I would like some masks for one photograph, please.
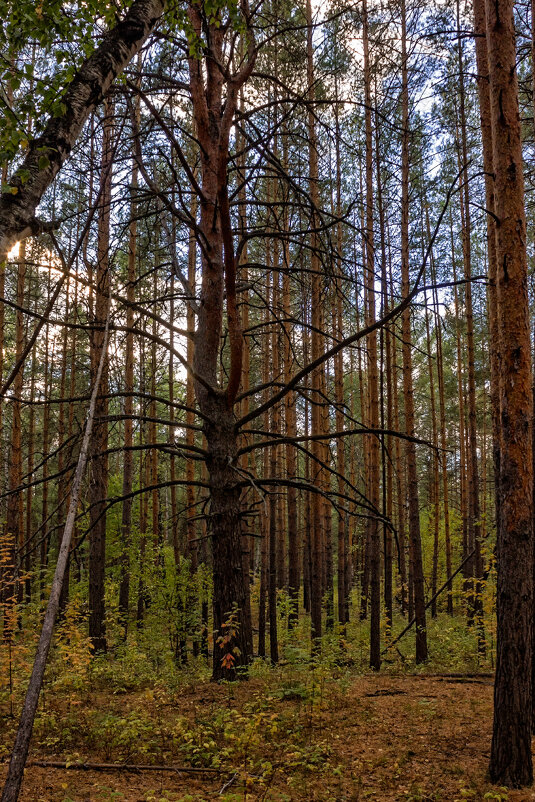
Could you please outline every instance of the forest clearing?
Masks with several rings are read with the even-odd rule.
[[[535,0],[0,0],[0,766],[4,772],[1,802],[139,799],[146,802],[407,800],[532,800],[535,717],[535,203]]]

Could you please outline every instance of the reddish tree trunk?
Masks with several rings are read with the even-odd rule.
[[[531,746],[532,689],[533,549],[533,472],[531,430],[532,404],[531,361],[527,282],[526,230],[520,118],[519,114],[515,32],[512,0],[489,0],[486,4],[495,184],[495,207],[497,218],[497,293],[500,360],[500,471],[499,484],[500,516],[497,539],[497,654],[494,699],[494,723],[489,771],[492,782],[514,787],[530,785],[533,779]]]

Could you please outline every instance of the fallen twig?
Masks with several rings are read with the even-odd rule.
[[[235,773],[222,787],[219,792],[219,795],[222,796],[226,791],[226,790],[234,784],[238,777],[238,774]]]
[[[226,772],[222,769],[175,766],[152,765],[120,764],[80,763],[79,762],[69,763],[65,761],[54,761],[34,760],[27,763],[27,766],[68,770],[101,771],[119,771],[142,772],[157,772],[201,774],[222,774]]]

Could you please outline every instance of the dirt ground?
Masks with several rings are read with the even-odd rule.
[[[253,699],[265,697],[263,717],[278,724],[278,734],[262,736],[260,749],[268,762],[261,779],[246,755],[241,766],[223,764],[215,773],[192,775],[181,773],[64,770],[31,766],[27,767],[20,802],[200,802],[209,800],[275,802],[357,802],[361,800],[454,802],[458,800],[507,800],[517,802],[535,800],[535,791],[505,791],[489,784],[485,777],[489,757],[492,717],[492,679],[487,676],[378,676],[351,677],[344,685],[327,683],[311,705],[291,689],[274,694],[256,679],[233,688],[231,700],[228,688],[206,683],[185,689],[172,700],[180,715],[193,722],[202,710],[209,719],[211,711],[230,705],[240,711]],[[65,760],[66,756],[35,747],[29,760]],[[94,762],[120,762],[115,754],[107,760],[93,749],[90,753],[81,753],[79,759]],[[135,705],[137,699],[122,700],[122,705]],[[293,728],[286,740],[285,726]]]

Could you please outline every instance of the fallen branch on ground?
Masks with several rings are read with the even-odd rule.
[[[219,775],[225,773],[225,769],[174,766],[153,765],[121,764],[79,763],[68,763],[65,761],[54,761],[35,760],[27,762],[27,766],[31,767],[52,768],[67,770],[100,771],[119,771],[142,772],[164,772],[175,773],[206,774],[215,774]]]

